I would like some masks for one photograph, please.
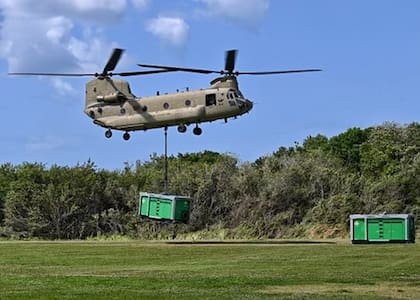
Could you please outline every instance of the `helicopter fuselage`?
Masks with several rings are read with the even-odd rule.
[[[92,119],[94,123],[105,128],[126,131],[132,131],[173,126],[185,126],[207,122],[239,116],[251,110],[253,106],[252,102],[244,98],[238,88],[236,78],[219,78],[213,81],[210,88],[191,91],[183,91],[171,94],[158,94],[154,96],[136,97],[132,94],[127,81],[106,78],[102,79],[94,79],[86,84],[86,102],[85,113]]]

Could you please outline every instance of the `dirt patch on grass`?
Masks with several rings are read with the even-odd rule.
[[[343,296],[348,295],[364,297],[375,296],[384,297],[388,297],[396,299],[420,299],[420,287],[403,285],[396,285],[392,283],[377,284],[371,285],[343,284],[339,284],[325,283],[327,284],[307,285],[298,285],[276,286],[271,286],[259,291],[260,293],[274,295],[290,294],[303,296],[304,295],[308,295]]]

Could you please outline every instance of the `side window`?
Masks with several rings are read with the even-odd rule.
[[[207,94],[206,97],[206,106],[216,105],[216,94]]]

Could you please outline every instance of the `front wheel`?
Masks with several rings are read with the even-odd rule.
[[[107,138],[111,138],[112,136],[112,132],[109,128],[105,133],[105,137]]]
[[[123,135],[123,139],[126,141],[130,139],[130,134],[127,132],[126,131]]]
[[[185,133],[187,129],[187,128],[184,124],[180,124],[177,129],[179,131],[177,132],[184,133]]]

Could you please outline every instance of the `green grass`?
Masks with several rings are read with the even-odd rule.
[[[168,244],[153,242],[120,241],[42,242],[2,241],[0,245],[0,299],[193,299],[362,299],[420,299],[420,245],[352,245],[348,243],[326,244]]]

